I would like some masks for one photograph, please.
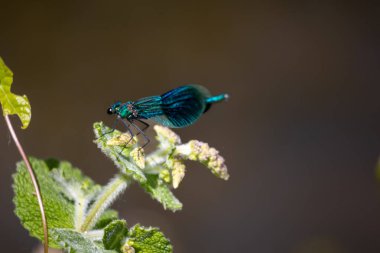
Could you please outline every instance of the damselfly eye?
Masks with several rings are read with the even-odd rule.
[[[113,114],[113,112],[112,108],[108,108],[107,110],[107,114]]]

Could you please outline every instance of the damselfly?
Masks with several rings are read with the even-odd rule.
[[[146,143],[141,147],[145,147],[150,141],[144,132],[150,125],[143,120],[149,119],[161,125],[171,128],[180,128],[188,126],[192,124],[198,120],[202,114],[209,110],[212,104],[226,100],[229,95],[224,93],[213,97],[205,87],[198,85],[187,85],[176,88],[165,93],[160,96],[151,96],[140,99],[134,102],[130,101],[124,103],[120,102],[117,102],[111,105],[107,110],[107,114],[116,114],[118,119],[122,121],[126,126],[132,137],[133,135],[130,126],[132,126],[136,131],[144,136]],[[136,121],[141,123],[145,126],[142,129],[135,124]]]

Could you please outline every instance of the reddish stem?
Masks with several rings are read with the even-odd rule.
[[[45,215],[43,203],[39,187],[34,173],[31,165],[20,143],[14,130],[8,115],[5,115],[5,120],[9,129],[9,130],[17,148],[18,148],[19,152],[23,159],[30,175],[36,194],[40,210],[44,234],[44,253],[48,253],[48,233],[46,216]]]

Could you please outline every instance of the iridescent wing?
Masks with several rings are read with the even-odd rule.
[[[192,124],[202,115],[206,108],[206,98],[210,96],[210,95],[207,89],[198,85],[190,85],[186,86],[182,86],[172,90],[160,96],[146,97],[135,102],[135,107],[140,117],[153,120],[162,125],[173,128],[178,128],[185,127]]]

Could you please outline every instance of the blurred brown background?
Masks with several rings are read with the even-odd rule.
[[[359,4],[331,1],[57,1],[1,1],[0,54],[15,74],[13,92],[29,95],[33,114],[31,125],[26,131],[18,130],[28,153],[41,158],[54,157],[69,160],[102,185],[116,172],[115,166],[93,144],[92,123],[96,121],[114,122],[106,113],[107,106],[116,100],[132,100],[161,93],[183,84],[198,83],[207,86],[213,93],[228,92],[231,100],[213,107],[199,122],[189,128],[177,130],[183,140],[200,139],[218,148],[226,158],[232,179],[227,182],[214,178],[206,169],[195,163],[188,163],[188,174],[176,194],[184,204],[183,211],[175,213],[167,212],[134,184],[114,206],[131,226],[138,221],[145,225],[159,226],[172,241],[177,253],[204,252],[313,253],[380,252],[380,196],[374,170],[380,150],[380,126],[379,75],[380,57],[379,8],[364,1]],[[13,213],[11,177],[19,157],[2,120],[0,120],[0,211],[1,217],[0,230],[1,252],[29,252],[39,244],[21,226]]]

